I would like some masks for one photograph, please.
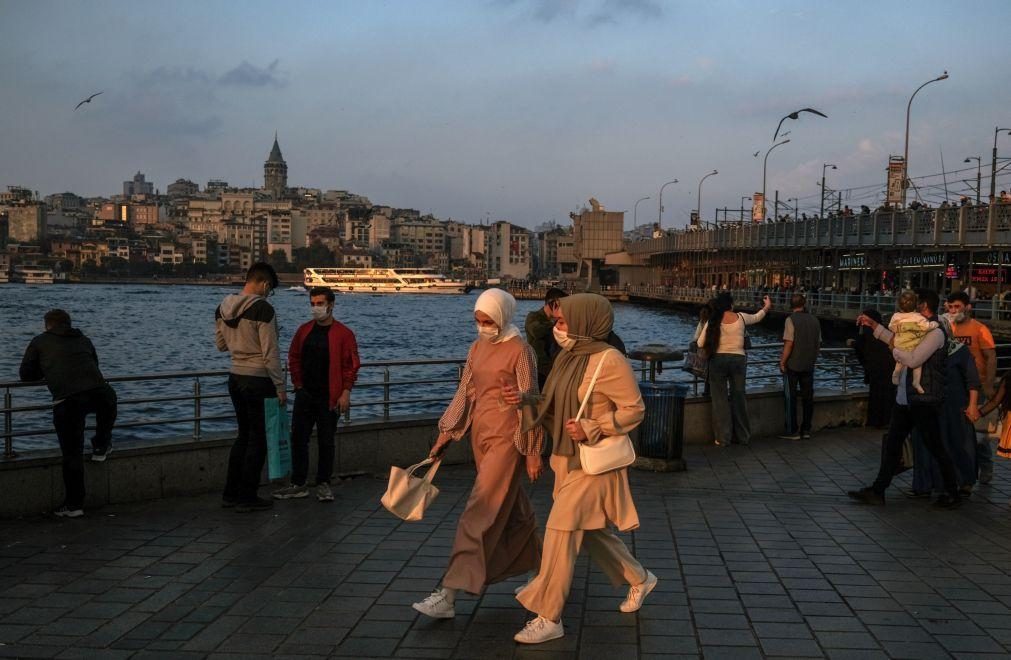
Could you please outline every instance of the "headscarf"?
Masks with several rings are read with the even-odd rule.
[[[543,390],[534,424],[542,424],[549,430],[554,441],[553,454],[571,457],[575,452],[575,446],[564,427],[566,421],[575,418],[581,403],[578,396],[578,388],[582,381],[591,355],[612,348],[606,341],[613,327],[613,308],[608,300],[597,294],[582,293],[568,296],[559,300],[562,312],[567,325],[569,337],[577,340],[571,350],[564,350],[556,356]]]
[[[512,295],[501,289],[493,288],[485,291],[479,296],[475,304],[474,310],[483,312],[491,318],[499,328],[499,333],[491,342],[497,344],[508,340],[519,335],[519,329],[511,323],[516,309],[516,300]]]

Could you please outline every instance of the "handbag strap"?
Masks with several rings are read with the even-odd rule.
[[[601,356],[590,383],[588,387],[575,418],[576,422],[581,418],[589,400],[603,365],[604,361],[604,356],[611,351],[617,352],[617,349],[609,349]]]
[[[423,479],[429,483],[432,482],[441,464],[441,459],[428,458],[418,463],[407,468],[407,473],[413,477],[414,472],[426,466],[431,465],[430,469],[428,470]]]

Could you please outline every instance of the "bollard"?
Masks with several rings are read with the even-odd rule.
[[[193,434],[193,439],[197,441],[201,440],[201,386],[199,378],[195,378],[193,385],[194,411]]]

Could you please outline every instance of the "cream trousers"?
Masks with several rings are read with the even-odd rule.
[[[647,576],[645,569],[616,535],[607,529],[563,531],[549,528],[545,531],[542,559],[538,575],[516,596],[519,602],[528,610],[553,621],[559,621],[570,590],[576,561],[582,545],[585,545],[590,557],[604,572],[615,586],[625,583],[635,585],[643,583]]]

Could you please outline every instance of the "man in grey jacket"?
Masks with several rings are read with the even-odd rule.
[[[278,342],[278,327],[274,309],[267,300],[279,284],[277,274],[270,265],[262,262],[252,265],[247,272],[245,285],[240,294],[227,295],[215,313],[216,328],[215,337],[218,350],[231,352],[228,388],[237,419],[238,432],[230,454],[222,504],[226,507],[234,507],[240,512],[263,510],[272,507],[272,500],[258,497],[259,482],[267,452],[264,400],[275,397],[285,406],[286,396]]]

